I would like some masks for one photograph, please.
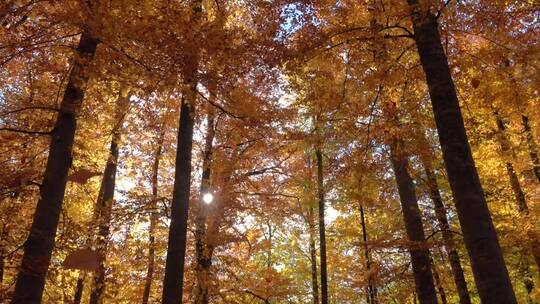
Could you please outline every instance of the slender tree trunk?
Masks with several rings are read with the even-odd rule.
[[[443,240],[450,264],[454,281],[460,300],[460,304],[470,304],[471,300],[460,259],[460,257],[455,245],[454,238],[450,229],[446,211],[439,189],[436,177],[432,170],[430,162],[424,159],[423,163],[426,174],[430,197],[434,205],[435,212],[439,227],[442,233]]]
[[[95,273],[90,299],[90,304],[102,304],[105,287],[106,266],[105,264],[109,237],[113,203],[116,183],[116,176],[119,153],[119,148],[121,137],[123,119],[129,102],[130,95],[121,92],[116,105],[116,111],[109,153],[102,179],[96,208],[98,213],[97,224],[98,222],[98,230],[94,245],[98,258],[98,268]]]
[[[420,158],[425,171],[427,184],[430,198],[433,203],[436,216],[439,228],[442,233],[443,243],[448,256],[456,289],[460,300],[460,304],[471,304],[471,300],[463,270],[460,260],[460,257],[455,245],[454,238],[449,225],[446,209],[439,188],[436,175],[433,170],[432,159],[433,158],[431,148],[424,136],[422,136],[423,145],[427,151],[426,153],[420,155]]]
[[[207,117],[207,132],[205,140],[205,148],[203,156],[203,160],[200,193],[198,204],[196,219],[195,239],[196,243],[196,272],[197,284],[195,290],[195,304],[208,304],[209,296],[210,268],[212,261],[208,249],[206,240],[207,236],[206,223],[208,208],[203,200],[203,196],[210,191],[210,184],[211,168],[213,148],[213,143],[215,135],[214,122],[214,115],[211,111]]]
[[[447,304],[448,302],[447,303],[446,293],[443,285],[442,284],[439,273],[434,262],[433,258],[431,258],[431,266],[433,271],[433,275],[435,282],[441,301],[442,304]]]
[[[175,179],[173,187],[173,193],[166,262],[162,296],[162,304],[177,304],[183,300],[183,281],[184,275],[187,232],[191,178],[191,169],[194,117],[197,92],[197,85],[199,61],[198,49],[186,53],[184,58],[185,66],[183,70],[184,84],[185,88],[183,94],[181,104],[181,111],[178,132],[175,173]],[[192,13],[193,31],[197,32],[200,25],[200,20],[202,16],[202,0],[192,0]]]
[[[470,257],[476,284],[481,300],[485,303],[496,304],[500,303],[509,304],[516,303],[516,299],[497,238],[496,233],[477,172],[468,141],[455,88],[446,56],[441,41],[436,17],[417,0],[407,0],[412,10],[412,19],[420,61],[426,76],[444,159],[467,249]]]
[[[308,213],[309,237],[309,243],[310,257],[311,267],[312,289],[313,304],[319,304],[319,287],[318,282],[317,261],[317,257],[315,241],[316,235],[316,228],[314,214],[314,210],[313,206],[309,206]]]
[[[84,284],[85,276],[81,271],[77,280],[73,303],[76,304],[80,304],[81,302],[84,288]]]
[[[529,210],[525,195],[520,184],[519,179],[514,169],[512,162],[506,159],[505,162],[507,173],[515,198],[518,213],[528,213]],[[515,158],[509,141],[505,134],[506,130],[506,127],[498,112],[494,111],[494,113],[499,133],[499,140],[501,147],[503,157],[510,155]],[[531,236],[531,241],[530,250],[535,259],[537,265],[540,270],[540,243],[535,236]]]
[[[496,110],[493,113],[496,120],[498,131],[498,138],[501,148],[502,155],[505,160],[505,164],[508,178],[509,178],[512,190],[513,190],[517,206],[518,212],[522,212],[528,209],[527,206],[525,195],[520,184],[519,179],[512,163],[508,158],[510,157],[514,160],[514,154],[512,148],[508,139],[505,133],[506,132],[506,128],[505,124],[500,115]]]
[[[155,264],[155,236],[158,219],[157,205],[158,197],[158,185],[159,167],[162,153],[166,127],[165,126],[165,121],[164,119],[157,142],[154,154],[154,159],[152,169],[152,176],[151,180],[152,186],[152,197],[149,205],[150,211],[149,240],[148,251],[148,259],[147,272],[145,280],[145,284],[143,293],[142,304],[148,304],[153,279]]]
[[[325,201],[324,184],[323,165],[323,161],[322,154],[320,148],[317,148],[316,151],[317,167],[317,180],[319,211],[319,226],[320,248],[320,256],[321,278],[321,304],[328,304],[328,293],[327,270],[326,242],[325,231]]]
[[[191,89],[190,96],[184,96],[182,100],[181,111],[178,133],[178,140],[176,158],[176,163],[175,180],[173,188],[173,199],[171,209],[171,220],[169,232],[165,274],[163,288],[163,304],[177,304],[182,301],[183,293],[184,262],[185,258],[187,231],[188,212],[190,191],[191,175],[191,166],[193,135],[193,119],[192,106],[188,100],[195,100],[195,84]]]
[[[530,125],[528,116],[522,114],[522,124],[526,137],[529,153],[533,167],[533,171],[539,183],[540,183],[540,162],[538,154],[537,145],[532,131]]]
[[[2,295],[3,287],[4,276],[5,266],[5,258],[6,252],[7,254],[5,243],[6,245],[6,241],[8,234],[8,226],[5,222],[2,226],[2,231],[0,235],[0,301],[4,300],[3,299],[3,293]]]
[[[83,32],[75,54],[76,59],[71,72],[52,135],[47,163],[42,184],[40,188],[40,194],[29,235],[25,243],[23,257],[12,300],[12,304],[40,303],[42,298],[45,283],[45,279],[55,242],[55,237],[67,181],[67,177],[72,160],[72,148],[75,134],[78,110],[83,100],[88,80],[88,66],[94,56],[98,43],[88,32]]]
[[[416,290],[420,304],[432,303],[437,304],[437,298],[431,268],[429,251],[426,243],[421,214],[418,204],[413,181],[408,171],[409,164],[407,158],[404,154],[403,149],[403,143],[398,140],[393,140],[391,147],[391,161],[394,169],[395,177],[397,183],[405,226],[408,239],[412,244],[409,250],[411,257],[411,261],[414,275]]]
[[[377,288],[373,284],[373,280],[371,272],[371,259],[370,252],[368,244],[368,240],[367,229],[365,218],[365,214],[364,210],[363,205],[360,205],[361,226],[362,230],[362,236],[364,251],[364,256],[366,265],[366,269],[369,273],[367,291],[367,296],[366,296],[368,304],[378,304],[377,295]]]

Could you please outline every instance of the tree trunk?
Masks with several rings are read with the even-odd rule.
[[[90,304],[101,304],[105,288],[106,265],[105,264],[110,230],[110,226],[116,181],[116,176],[119,153],[119,147],[121,138],[122,124],[129,101],[130,96],[121,92],[116,105],[116,113],[112,132],[112,136],[109,153],[102,179],[96,208],[97,214],[98,232],[94,243],[96,252],[98,257],[98,268],[95,273],[90,299]]]
[[[158,218],[157,206],[158,196],[158,186],[159,166],[162,153],[166,127],[165,126],[165,121],[164,119],[161,129],[154,154],[154,160],[152,168],[152,176],[151,180],[152,186],[152,194],[151,201],[149,205],[150,211],[149,240],[147,273],[146,275],[142,301],[142,304],[148,304],[153,279],[155,264],[155,235]]]
[[[173,187],[173,196],[171,208],[171,218],[168,241],[166,262],[162,296],[162,304],[179,304],[183,298],[184,263],[185,259],[190,191],[194,117],[197,92],[197,84],[199,61],[198,49],[186,52],[184,60],[185,65],[183,71],[184,87],[181,105],[181,111],[178,132],[175,173],[175,179]],[[193,31],[197,33],[202,15],[202,0],[192,0],[192,21]]]
[[[520,184],[519,179],[514,169],[512,162],[506,160],[505,162],[507,173],[516,201],[516,205],[518,213],[528,213],[528,207],[525,195]],[[494,111],[494,116],[495,116],[499,133],[499,139],[503,156],[504,157],[511,155],[513,156],[512,149],[508,140],[505,133],[506,129],[504,122],[498,113],[499,112]],[[535,236],[531,236],[531,243],[530,248],[531,252],[535,259],[537,265],[540,270],[540,243]]]
[[[417,0],[407,0],[412,10],[412,19],[420,61],[426,76],[444,159],[467,249],[470,257],[476,284],[481,300],[485,303],[495,304],[502,303],[509,304],[516,303],[516,299],[497,238],[496,232],[488,209],[469,145],[455,89],[447,59],[442,46],[436,17]]]
[[[310,257],[311,267],[312,289],[313,304],[319,304],[319,287],[318,282],[317,261],[317,257],[315,241],[316,235],[316,228],[314,214],[314,209],[312,205],[310,205],[308,211],[309,238],[309,243]]]
[[[173,199],[171,209],[171,219],[169,233],[166,263],[165,274],[163,288],[163,304],[177,304],[182,301],[183,293],[184,262],[185,258],[187,231],[188,212],[189,204],[191,176],[191,166],[193,135],[193,123],[192,103],[188,101],[194,101],[195,97],[195,85],[192,85],[190,95],[182,98],[181,112],[178,133],[178,141],[177,145],[175,179],[173,189]]]
[[[40,303],[44,288],[46,275],[54,246],[57,228],[67,181],[68,172],[72,162],[72,148],[75,134],[78,110],[83,100],[88,80],[88,66],[94,56],[98,43],[87,31],[82,33],[76,52],[75,60],[62,101],[60,111],[53,129],[48,158],[43,180],[40,189],[40,194],[29,235],[24,246],[24,252],[20,269],[17,279],[12,303],[16,304],[23,303]]]
[[[326,243],[325,232],[325,218],[324,220],[325,212],[325,199],[324,186],[323,165],[323,161],[322,154],[320,148],[317,148],[315,152],[316,152],[317,165],[317,179],[319,214],[319,226],[320,248],[321,286],[321,304],[328,304],[328,293],[327,270]]]
[[[361,227],[362,229],[362,236],[364,251],[364,256],[366,265],[366,269],[369,274],[368,280],[368,284],[366,292],[367,304],[378,304],[377,295],[377,288],[373,286],[373,281],[371,271],[371,258],[368,243],[367,227],[366,226],[364,207],[360,204]]]
[[[436,266],[432,258],[431,259],[431,266],[433,271],[433,275],[441,301],[441,304],[447,304],[448,302],[447,303],[446,293],[441,281],[439,273],[437,270]]]
[[[436,304],[437,298],[432,275],[429,250],[426,243],[421,214],[418,204],[413,181],[408,171],[409,164],[407,158],[404,154],[403,149],[403,143],[399,140],[392,140],[391,147],[391,161],[394,169],[395,177],[397,183],[405,226],[408,239],[411,243],[409,250],[411,257],[411,261],[414,275],[416,291],[421,304],[431,303]]]
[[[540,162],[538,154],[537,145],[529,123],[529,119],[527,115],[522,115],[522,124],[526,137],[529,153],[532,163],[533,167],[533,171],[539,183],[540,183]]]
[[[209,112],[207,118],[207,132],[205,140],[205,148],[203,156],[203,160],[200,193],[198,204],[196,219],[195,235],[196,249],[196,272],[197,284],[195,288],[195,299],[194,303],[199,304],[208,304],[209,298],[209,288],[211,260],[211,255],[209,254],[206,239],[207,238],[206,223],[208,208],[203,200],[203,196],[210,191],[210,181],[213,147],[213,143],[215,134],[214,123],[214,113]]]
[[[459,254],[455,246],[454,238],[450,229],[447,216],[446,209],[444,205],[435,174],[433,171],[429,160],[423,159],[423,164],[426,174],[430,197],[433,203],[436,216],[442,235],[445,249],[448,255],[454,281],[460,300],[460,304],[470,304],[471,302],[470,296],[461,263]]]
[[[520,184],[519,179],[515,171],[514,167],[512,163],[507,157],[514,159],[514,154],[512,148],[508,139],[505,134],[506,130],[505,124],[498,112],[494,111],[493,113],[496,120],[498,131],[498,139],[501,147],[502,157],[504,158],[507,175],[510,181],[511,187],[514,193],[518,211],[520,213],[528,209],[526,201],[525,195]]]
[[[84,287],[84,282],[85,276],[81,271],[77,280],[73,303],[75,304],[79,304],[81,303]]]

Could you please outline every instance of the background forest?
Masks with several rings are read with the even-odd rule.
[[[265,303],[367,303],[483,303],[487,304],[540,303],[540,165],[538,145],[540,138],[540,3],[534,0],[16,0],[0,1],[0,303]]]

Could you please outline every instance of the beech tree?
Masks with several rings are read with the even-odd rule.
[[[388,1],[316,0],[70,1],[8,0],[0,6],[0,302],[21,303],[367,303],[535,303],[539,301],[540,203],[538,60],[538,10],[533,1]]]

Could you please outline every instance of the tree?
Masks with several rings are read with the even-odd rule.
[[[456,92],[447,60],[441,43],[436,16],[431,13],[429,9],[423,9],[417,0],[407,0],[413,13],[412,18],[414,30],[414,36],[421,63],[424,70],[429,90],[445,163],[465,240],[466,246],[470,256],[476,283],[482,301],[493,303],[516,303],[515,297],[490,214],[488,209],[467,138]]]
[[[99,41],[87,30],[82,33],[76,52],[75,62],[72,68],[56,122],[51,135],[52,137],[46,169],[40,191],[40,198],[38,202],[29,236],[25,244],[24,254],[16,285],[12,303],[40,303],[45,283],[45,278],[50,262],[66,185],[68,172],[71,165],[71,154],[76,127],[77,117],[77,112],[83,100],[89,76],[89,65],[95,54]]]

